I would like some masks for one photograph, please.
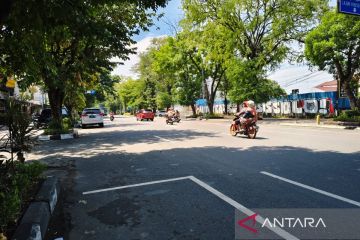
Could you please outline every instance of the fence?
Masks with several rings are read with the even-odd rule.
[[[273,99],[265,103],[257,104],[257,110],[258,112],[268,116],[304,116],[309,115],[320,114],[326,116],[331,116],[335,114],[337,110],[343,110],[350,109],[350,103],[348,98],[338,98],[338,92],[312,92],[314,93],[296,94],[288,95],[277,99]],[[222,114],[225,110],[225,101],[221,99],[217,99],[214,104],[214,112]],[[199,99],[196,103],[197,107],[199,108],[200,112],[205,113],[209,112],[207,105],[206,99]],[[236,111],[236,105],[229,103],[228,106],[228,112],[232,113]]]

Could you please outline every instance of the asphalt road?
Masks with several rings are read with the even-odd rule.
[[[116,118],[114,122],[106,121],[106,128],[81,129],[79,139],[43,143],[28,157],[49,163],[50,173],[61,177],[64,191],[62,204],[51,224],[48,240],[61,236],[65,239],[214,239],[235,239],[235,208],[239,208],[243,213],[252,209],[267,208],[357,208],[360,201],[360,130],[322,129],[281,126],[277,124],[260,123],[260,131],[257,139],[251,140],[244,137],[233,137],[228,134],[229,121],[185,121],[172,126],[165,124],[165,120],[159,118],[152,122],[138,122],[133,118]]]

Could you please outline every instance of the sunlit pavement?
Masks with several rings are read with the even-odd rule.
[[[355,207],[360,201],[360,146],[359,141],[360,131],[333,129],[302,128],[275,124],[261,124],[257,140],[251,140],[244,137],[231,137],[228,132],[230,121],[184,121],[179,124],[166,125],[164,118],[156,118],[154,122],[137,122],[133,117],[123,118],[118,117],[112,122],[106,119],[104,128],[79,129],[80,139],[47,142],[38,147],[28,158],[49,163],[50,169],[49,173],[61,177],[64,191],[63,203],[51,225],[48,240],[62,235],[65,239],[234,239],[234,211],[236,203],[247,209],[262,208],[346,208]]]

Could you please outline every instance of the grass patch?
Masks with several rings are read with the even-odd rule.
[[[18,219],[21,217],[22,210],[24,210],[33,198],[37,191],[39,183],[42,179],[42,174],[46,167],[46,166],[38,162],[28,163],[21,163],[17,161],[6,161],[0,164],[0,236],[2,235],[10,238],[16,227]]]

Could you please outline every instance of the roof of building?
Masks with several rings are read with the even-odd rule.
[[[314,87],[325,92],[330,92],[337,91],[337,80],[331,80],[333,81],[328,81],[320,84]]]

